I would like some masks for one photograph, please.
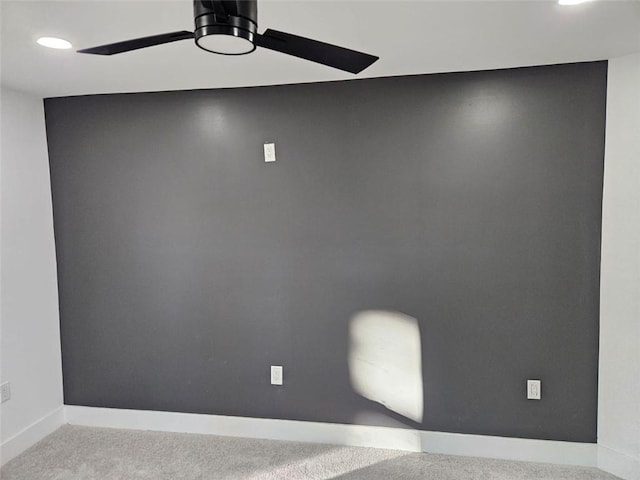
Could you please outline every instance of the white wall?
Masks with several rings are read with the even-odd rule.
[[[601,282],[600,339],[598,440],[599,446],[599,467],[627,479],[640,479],[640,53],[609,61],[603,212]]]
[[[0,406],[0,418],[1,464],[5,462],[63,423],[62,382],[57,287],[51,196],[43,107],[43,99],[3,88],[1,92],[1,263],[0,380],[11,383],[12,398]]]

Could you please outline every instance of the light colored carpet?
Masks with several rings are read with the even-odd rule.
[[[610,480],[618,478],[596,469],[510,461],[416,453],[389,450],[201,435],[64,426],[4,466],[0,472],[1,480],[133,480],[142,479],[165,480],[238,480],[278,479],[327,480],[331,479],[350,480],[428,479],[447,480]]]

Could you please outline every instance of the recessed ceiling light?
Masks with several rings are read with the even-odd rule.
[[[558,3],[561,5],[575,5],[583,3],[590,0],[558,0]]]
[[[72,44],[66,40],[54,37],[42,37],[37,39],[37,43],[42,46],[50,48],[59,49],[68,49],[72,48]]]

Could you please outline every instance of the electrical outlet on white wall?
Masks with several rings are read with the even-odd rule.
[[[0,385],[0,403],[3,403],[9,400],[11,397],[10,383],[9,382],[5,382]]]

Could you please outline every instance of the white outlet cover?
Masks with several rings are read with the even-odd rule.
[[[10,400],[11,396],[10,383],[6,382],[0,385],[0,403],[3,403],[9,400]]]
[[[271,366],[271,384],[274,385],[283,385],[283,367],[281,366]]]
[[[264,146],[264,154],[265,162],[274,162],[276,161],[275,150],[275,144],[273,143],[265,143]]]
[[[536,400],[541,400],[541,380],[527,380],[527,399]]]

